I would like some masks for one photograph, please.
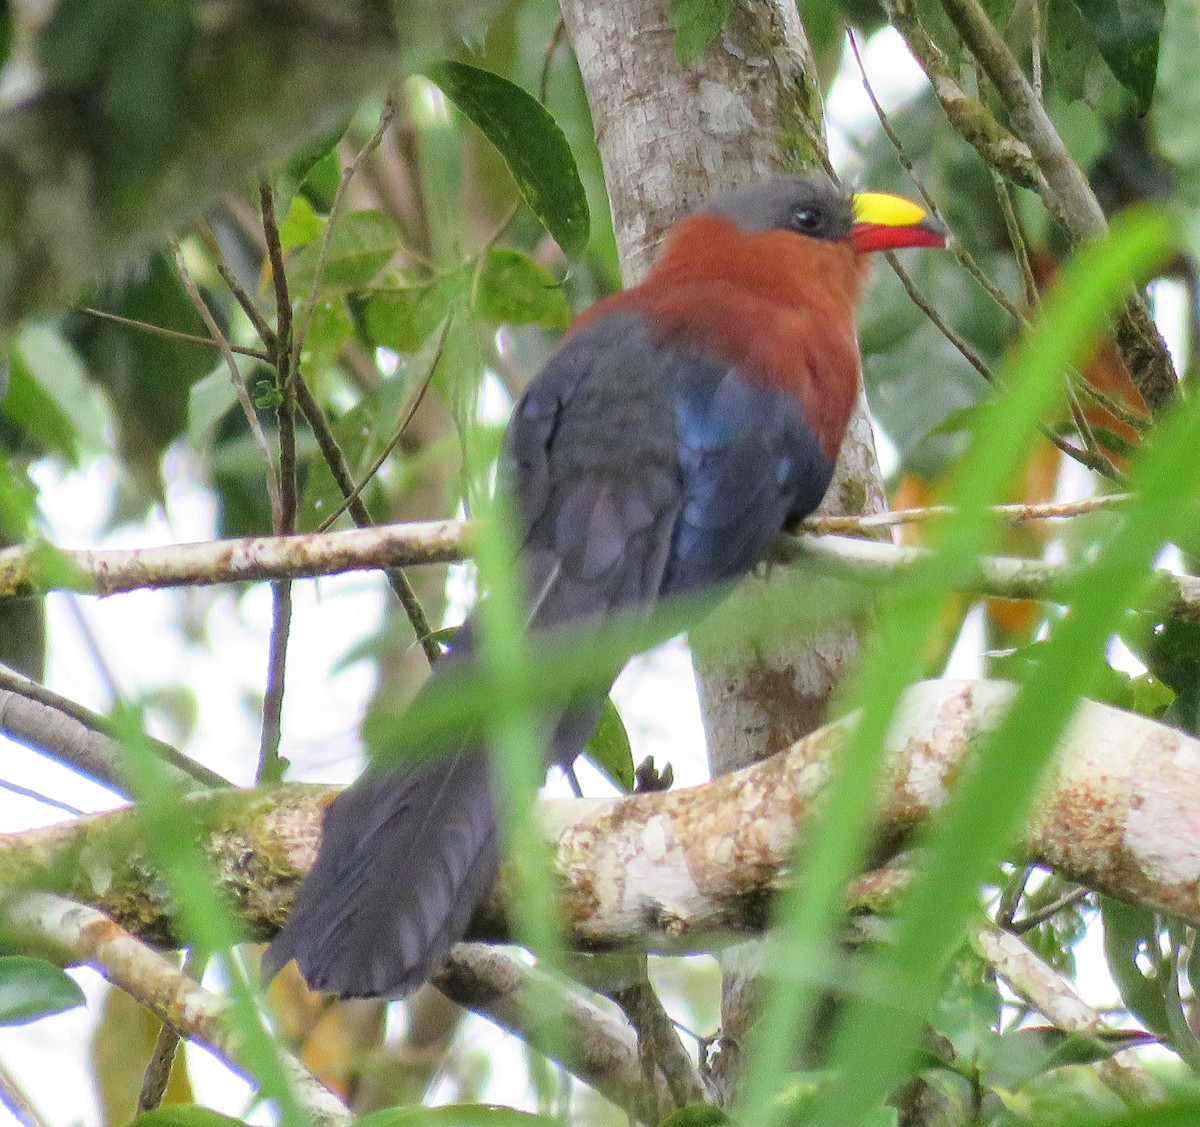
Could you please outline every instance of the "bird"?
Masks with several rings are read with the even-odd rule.
[[[778,176],[718,195],[668,231],[662,252],[641,284],[602,299],[582,314],[514,406],[500,463],[516,521],[527,627],[532,635],[648,609],[669,598],[719,589],[755,569],[776,536],[817,508],[832,477],[838,450],[858,395],[860,366],[854,319],[871,251],[944,245],[948,232],[933,216],[907,198],[874,192],[851,194],[824,177]],[[370,767],[326,808],[317,860],[299,887],[291,913],[264,956],[262,974],[267,982],[293,958],[310,988],[342,997],[406,997],[425,981],[463,934],[499,871],[497,816],[486,742],[475,735],[445,755]],[[544,762],[568,768],[583,750],[604,705],[606,689],[572,698],[545,726]],[[430,677],[472,657],[470,622]]]

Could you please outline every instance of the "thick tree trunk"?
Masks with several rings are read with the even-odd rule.
[[[809,47],[795,5],[787,0],[744,0],[736,6],[726,29],[695,64],[685,69],[675,58],[666,0],[596,3],[585,0],[562,0],[562,11],[581,68],[605,171],[625,284],[639,282],[652,261],[666,228],[715,192],[784,171],[801,171],[825,165],[820,95]],[[741,649],[720,662],[696,668],[712,770],[717,775],[757,761],[808,734],[824,721],[830,697],[858,649],[855,628],[850,624],[769,652]],[[828,512],[876,511],[884,506],[882,484],[864,403],[844,444],[838,474],[824,505]],[[754,992],[735,952],[727,959],[721,1050],[714,1063],[713,1080],[722,1098],[730,1097],[739,1071],[736,1046],[743,1043],[754,1009]]]

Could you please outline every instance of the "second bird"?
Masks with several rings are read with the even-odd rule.
[[[656,264],[642,284],[596,303],[579,320],[515,407],[501,464],[520,524],[517,540],[530,629],[535,632],[652,606],[662,599],[728,583],[754,569],[778,533],[814,511],[829,486],[838,450],[857,397],[860,364],[853,319],[870,250],[944,245],[945,232],[914,203],[874,192],[848,196],[826,180],[783,177],[723,194],[672,229]],[[373,767],[333,801],[326,812],[320,853],[263,965],[268,978],[294,957],[310,987],[345,997],[407,995],[425,980],[464,932],[498,872],[497,815],[484,742],[469,738],[457,751],[414,764]],[[576,701],[547,724],[546,764],[569,765],[582,752],[603,706],[603,692]],[[470,658],[469,628],[455,648],[454,664]]]

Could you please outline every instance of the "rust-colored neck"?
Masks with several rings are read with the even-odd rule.
[[[835,458],[857,396],[859,360],[853,320],[865,272],[865,258],[847,244],[810,239],[782,230],[746,235],[724,216],[703,213],[674,227],[661,257],[643,284],[628,293],[628,304],[650,316],[654,336],[685,348],[694,347],[737,364],[746,378],[768,384],[798,398],[826,456]]]

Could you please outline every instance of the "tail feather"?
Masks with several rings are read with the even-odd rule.
[[[310,987],[345,997],[401,996],[417,989],[466,930],[476,905],[495,880],[498,863],[495,812],[485,751],[472,748],[400,771],[370,772],[336,798],[326,811],[322,845],[317,862],[300,889],[291,915],[264,957],[263,974],[267,981],[293,957]]]

